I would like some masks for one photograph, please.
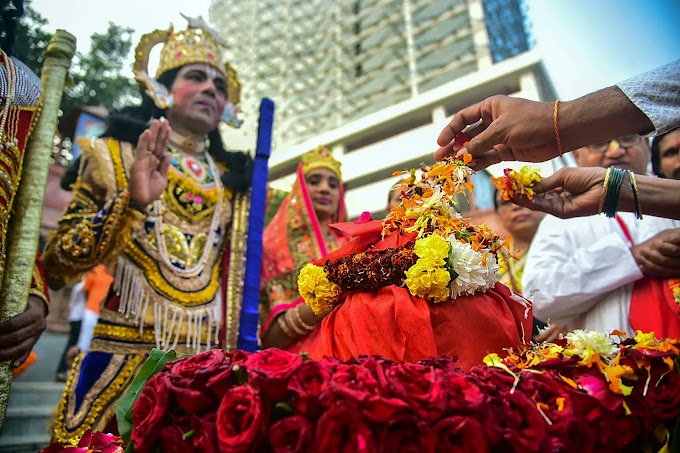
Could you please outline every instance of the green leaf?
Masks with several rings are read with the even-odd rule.
[[[175,351],[164,351],[154,348],[150,353],[148,358],[138,373],[133,380],[127,392],[117,403],[115,409],[117,422],[120,435],[126,446],[126,453],[134,453],[131,441],[131,434],[133,425],[132,410],[148,379],[157,374],[168,362],[177,359]]]
[[[187,440],[193,437],[195,433],[194,434],[194,430],[191,430],[183,434],[183,440]]]

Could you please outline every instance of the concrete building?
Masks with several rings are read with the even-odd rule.
[[[301,154],[321,144],[329,146],[343,163],[343,175],[346,183],[348,211],[352,218],[367,210],[382,217],[390,186],[399,178],[392,177],[392,172],[431,162],[437,135],[450,116],[460,108],[494,94],[516,95],[533,99],[554,99],[555,95],[539,56],[531,51],[520,0],[214,0],[210,9],[210,20],[231,45],[228,58],[239,72],[244,88],[245,133],[253,138],[258,100],[266,95],[277,102],[273,153],[270,162],[270,176],[275,186],[284,187],[293,180],[292,174]],[[488,175],[480,174],[475,176],[478,188],[474,198],[463,199],[459,208],[466,211],[492,207]]]

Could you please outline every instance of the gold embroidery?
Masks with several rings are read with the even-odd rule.
[[[83,398],[81,403],[81,407],[75,414],[75,393],[84,355],[80,355],[75,361],[61,401],[58,406],[54,429],[54,438],[62,444],[68,443],[75,445],[86,430],[92,428],[106,411],[128,386],[146,355],[121,356],[113,355],[107,367],[101,375]]]
[[[210,273],[206,272],[192,279],[184,279],[174,276],[165,276],[161,274],[158,262],[152,258],[141,249],[137,243],[131,243],[127,253],[138,267],[143,271],[151,287],[163,297],[187,307],[195,307],[213,301],[219,284],[220,276],[220,268],[218,264],[222,251],[210,253],[217,258],[210,261],[212,263]],[[193,286],[205,279],[209,279],[206,286],[192,291],[186,286]],[[206,265],[206,271],[210,268]],[[185,289],[177,289],[183,286]]]

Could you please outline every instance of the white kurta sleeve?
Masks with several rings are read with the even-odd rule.
[[[624,238],[614,233],[594,237],[585,219],[562,220],[549,216],[542,221],[529,249],[522,282],[524,296],[534,302],[534,314],[540,319],[561,319],[573,317],[589,311],[598,300],[606,293],[643,277],[630,250],[630,243]]]

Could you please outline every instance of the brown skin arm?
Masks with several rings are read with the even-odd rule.
[[[272,347],[284,349],[298,339],[296,338],[291,338],[285,334],[275,318],[269,325],[267,330],[261,338],[262,348],[272,348]],[[305,324],[317,326],[328,313],[328,312],[316,315],[309,306],[303,304],[299,310],[300,315]],[[278,316],[283,316],[286,312],[281,312]]]
[[[561,218],[568,218],[593,215],[598,213],[603,187],[604,178],[607,170],[603,168],[587,167],[589,168],[564,168],[535,185],[536,195],[532,201],[523,197],[512,200],[517,204],[531,209],[545,212]],[[636,179],[640,203],[644,215],[650,215],[672,219],[680,220],[680,199],[677,195],[680,191],[680,181],[636,175]],[[625,179],[619,195],[618,211],[635,212],[634,196],[630,181]]]
[[[543,162],[559,155],[553,119],[554,102],[538,102],[506,96],[494,96],[459,111],[442,131],[436,141],[440,147],[435,153],[436,160],[452,155],[455,136],[464,130],[471,138],[467,146],[458,151],[457,155],[461,156],[467,151],[474,159],[472,167],[479,171],[493,164],[505,161]],[[558,110],[558,125],[563,153],[606,139],[625,135],[646,133],[654,129],[648,117],[634,105],[618,87],[609,87],[572,101],[560,103]]]

